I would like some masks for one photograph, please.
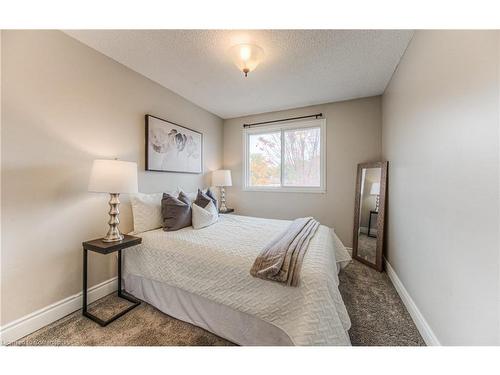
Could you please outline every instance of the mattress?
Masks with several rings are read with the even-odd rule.
[[[289,344],[298,345],[351,345],[347,331],[350,327],[350,320],[338,288],[338,269],[349,261],[350,257],[333,230],[325,226],[320,226],[310,243],[303,262],[299,287],[292,287],[252,277],[249,271],[260,250],[271,240],[287,228],[291,221],[256,218],[234,215],[224,215],[212,226],[197,230],[190,227],[173,232],[165,232],[161,229],[141,233],[142,244],[126,251],[124,263],[124,285],[128,292],[151,303],[163,311],[207,329],[238,344],[249,345]],[[252,327],[258,334],[250,334],[245,322]]]

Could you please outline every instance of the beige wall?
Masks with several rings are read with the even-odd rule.
[[[206,172],[220,168],[222,163],[222,120],[153,82],[58,31],[3,31],[2,36],[2,200],[2,272],[1,285],[2,325],[81,291],[81,241],[104,235],[107,225],[107,196],[86,192],[91,162],[96,158],[115,158],[139,162],[139,191],[152,192],[174,189],[179,185],[191,190],[208,183],[208,173],[200,175],[144,172],[144,114],[150,113],[201,131],[204,135],[204,166]],[[94,285],[115,275],[115,258],[111,256],[91,255],[89,285]],[[121,229],[125,232],[132,230],[131,212],[127,197],[123,196]]]
[[[288,219],[310,215],[316,217],[321,223],[333,227],[346,246],[351,246],[353,225],[356,170],[358,162],[379,161],[381,152],[381,97],[371,97],[362,99],[334,103],[232,119],[224,121],[224,167],[232,171],[233,186],[229,188],[227,196],[228,206],[236,209],[239,214],[262,217]],[[319,113],[320,111],[327,120],[327,190],[326,194],[310,193],[242,192],[242,135],[243,123],[247,123]]]
[[[417,31],[383,97],[383,156],[389,161],[387,257],[441,344],[449,345],[499,344],[499,178],[499,33],[495,31]]]

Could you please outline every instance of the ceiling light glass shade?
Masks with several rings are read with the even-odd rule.
[[[252,44],[240,44],[234,46],[230,48],[229,53],[234,62],[239,69],[247,76],[248,73],[256,69],[256,68],[262,60],[264,56],[264,52],[262,48],[256,45]]]

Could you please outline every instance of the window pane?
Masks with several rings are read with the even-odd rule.
[[[320,128],[307,128],[303,129],[299,129],[284,131],[284,146],[285,150],[284,161],[284,186],[291,186],[319,187],[321,174],[320,132]]]
[[[274,133],[256,134],[249,135],[249,186],[280,186],[281,162],[281,132],[272,132]]]

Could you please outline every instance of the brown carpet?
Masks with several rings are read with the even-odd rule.
[[[82,316],[80,310],[57,321],[12,344],[27,346],[144,346],[182,346],[186,345],[209,346],[221,346],[233,344],[198,327],[171,317],[143,302],[143,303],[122,317],[105,327],[101,327],[96,323]],[[386,274],[375,271],[353,260],[349,266],[340,274],[340,289],[352,322],[352,327],[349,332],[353,345],[425,345],[419,333]],[[128,302],[120,299],[114,295],[109,295],[97,301],[89,307],[89,311],[104,319],[127,306]]]
[[[368,261],[373,264],[376,263],[376,250],[377,238],[367,236],[366,234],[359,234],[358,239],[358,256]]]
[[[340,280],[339,288],[350,317],[352,325],[349,333],[352,345],[361,346],[426,346],[416,327],[390,280],[385,272],[381,273],[354,260],[339,274]]]

